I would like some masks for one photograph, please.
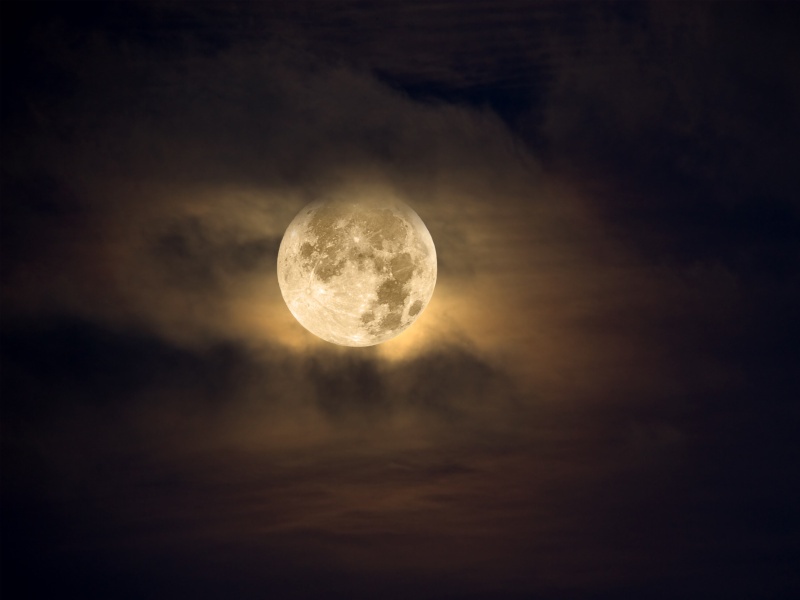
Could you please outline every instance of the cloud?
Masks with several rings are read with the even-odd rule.
[[[151,242],[151,260],[164,269],[165,285],[173,285],[207,293],[224,285],[226,280],[236,280],[243,277],[266,276],[271,275],[272,268],[276,261],[280,240],[279,236],[271,238],[260,236],[249,239],[236,239],[240,231],[215,231],[210,228],[219,224],[201,220],[196,217],[190,217],[171,223],[165,223],[162,231],[153,234]]]
[[[230,540],[238,557],[254,551],[263,561],[272,551],[287,555],[286,567],[293,573],[308,552],[330,558],[330,544],[354,544],[355,555],[339,557],[344,564],[359,556],[360,538],[370,547],[402,534],[390,521],[375,531],[376,519],[405,514],[413,523],[415,511],[426,509],[444,482],[470,475],[475,467],[457,449],[488,430],[510,431],[503,407],[514,401],[508,375],[463,350],[440,351],[408,361],[388,363],[369,353],[357,355],[323,351],[307,356],[268,346],[255,350],[225,343],[191,350],[139,331],[110,330],[88,321],[55,318],[3,328],[3,420],[14,424],[4,437],[3,455],[14,457],[5,477],[4,505],[11,506],[17,524],[3,523],[9,544],[17,549],[16,581],[25,581],[29,555],[37,545],[49,548],[45,568],[59,573],[66,587],[81,585],[76,577],[108,551],[124,564],[137,559],[144,544],[157,554],[169,552],[164,544],[185,544],[192,538]],[[183,490],[192,488],[200,501],[199,512],[181,514]],[[247,567],[242,576],[263,591],[263,577]],[[116,549],[108,548],[107,525],[121,533]],[[262,529],[263,538],[247,551],[252,526]],[[436,377],[444,395],[429,388],[429,377]],[[41,519],[53,525],[45,531],[33,527]],[[110,501],[103,510],[92,509],[103,497]]]
[[[712,586],[729,593],[782,592],[797,531],[790,508],[795,485],[796,282],[798,222],[789,163],[795,154],[789,110],[798,89],[786,45],[793,30],[765,9],[617,4],[563,7],[494,2],[403,6],[201,5],[127,4],[109,7],[25,9],[4,44],[2,270],[3,526],[18,554],[3,559],[21,579],[86,592],[88,580],[105,594],[158,596],[165,581],[183,595],[363,596],[462,595],[652,595],[654,590],[682,597]],[[334,347],[307,334],[286,310],[275,277],[275,254],[285,227],[306,203],[329,196],[368,197],[396,195],[416,208],[434,237],[441,267],[433,301],[412,328],[385,345],[357,350]],[[340,24],[360,34],[340,36]]]
[[[58,320],[4,330],[2,363],[11,368],[3,378],[4,416],[15,422],[14,434],[4,439],[4,454],[15,457],[6,499],[15,508],[33,499],[45,502],[29,516],[55,524],[32,539],[50,549],[47,566],[69,565],[73,573],[61,571],[65,586],[81,586],[76,577],[102,556],[112,556],[124,572],[146,554],[172,562],[170,547],[196,545],[210,558],[219,543],[244,562],[237,580],[250,582],[254,589],[296,589],[295,570],[310,569],[339,591],[356,572],[360,586],[373,577],[377,585],[396,572],[449,581],[467,562],[513,591],[523,562],[544,561],[531,577],[538,577],[571,546],[586,544],[587,517],[578,517],[587,487],[658,465],[673,466],[670,432],[658,433],[656,460],[627,459],[614,446],[615,426],[596,417],[575,420],[549,410],[532,410],[522,402],[519,388],[504,370],[461,348],[439,349],[404,362],[384,362],[374,356],[323,352],[293,355],[276,348],[247,349],[229,344],[189,350],[137,331],[112,331],[84,321]],[[7,529],[25,567],[29,512],[13,510],[22,525]],[[171,580],[182,589],[194,589],[183,566],[176,565]],[[227,567],[214,559],[207,563],[208,572],[231,575]],[[158,579],[159,566],[145,567],[144,587]],[[540,544],[557,533],[566,547],[554,550]],[[281,563],[289,570],[288,581],[269,583]],[[567,561],[576,567],[594,558],[588,549]],[[647,429],[635,432],[637,448],[648,444]],[[614,512],[595,498],[593,514]],[[248,555],[267,563],[254,571]],[[509,522],[522,528],[511,533]]]
[[[51,315],[68,314],[114,326],[140,325],[187,344],[245,337],[296,343],[274,280],[274,252],[287,224],[308,201],[339,195],[367,198],[387,194],[402,197],[420,213],[436,237],[441,293],[473,280],[493,251],[484,244],[505,224],[493,216],[496,204],[528,202],[525,189],[541,177],[532,158],[521,155],[504,123],[490,112],[441,104],[421,104],[353,67],[327,61],[269,39],[258,45],[223,46],[209,53],[195,51],[201,42],[189,36],[182,50],[154,50],[147,39],[126,40],[100,32],[71,47],[52,46],[46,58],[51,67],[78,76],[70,93],[43,108],[41,124],[27,137],[37,156],[19,160],[17,178],[43,177],[79,195],[84,216],[80,227],[66,227],[61,236],[39,242],[43,230],[30,231],[30,247],[48,247],[47,255],[73,258],[37,266],[35,279],[22,276],[6,287],[6,309],[23,315],[43,311]],[[443,335],[448,338],[463,336],[463,327],[451,318]],[[57,132],[68,126],[81,134],[63,139]],[[39,165],[38,175],[25,174],[26,162]],[[106,82],[111,71],[115,72],[113,94]],[[67,20],[61,27],[82,27]]]

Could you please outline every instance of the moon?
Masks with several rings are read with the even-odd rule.
[[[322,339],[335,344],[358,347],[376,345],[399,335],[419,317],[432,297],[437,277],[436,249],[428,229],[413,209],[398,200],[376,201],[331,200],[312,203],[301,210],[287,228],[278,252],[277,273],[282,295],[290,311],[302,326]]]

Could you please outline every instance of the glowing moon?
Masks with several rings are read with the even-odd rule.
[[[433,293],[437,275],[436,251],[430,234],[419,216],[408,206],[398,201],[364,202],[331,201],[313,203],[304,208],[288,226],[279,249],[277,271],[281,292],[290,311],[305,328],[326,341],[345,346],[368,346],[378,344],[397,336],[414,322],[427,305]]]

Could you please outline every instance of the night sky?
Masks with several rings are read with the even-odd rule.
[[[289,0],[282,2],[2,3],[2,198],[0,220],[2,450],[0,500],[3,598],[565,600],[584,598],[788,598],[800,592],[800,7],[777,3]],[[282,233],[303,205],[332,197],[404,199],[424,220],[436,244],[440,274],[431,304],[409,330],[383,345],[350,349],[323,342],[299,326],[282,300],[275,272]]]

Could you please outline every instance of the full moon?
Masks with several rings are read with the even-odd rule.
[[[334,200],[327,202],[315,202],[303,208],[286,229],[278,254],[277,274],[282,295],[291,313],[306,329],[326,341],[345,346],[370,346],[384,342],[398,335],[412,324],[426,307],[433,293],[437,276],[436,251],[430,233],[418,215],[408,206],[398,200],[371,202]]]

